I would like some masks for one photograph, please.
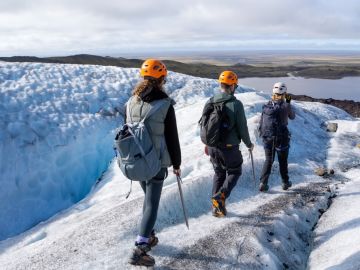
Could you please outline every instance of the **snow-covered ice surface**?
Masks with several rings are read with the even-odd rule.
[[[337,195],[328,211],[324,213],[315,230],[314,246],[309,261],[308,269],[318,269],[345,270],[360,269],[360,189],[360,149],[356,146],[360,140],[360,122],[337,121],[340,130],[334,136],[330,142],[332,146],[329,154],[333,163],[337,164],[343,171],[343,176],[345,184],[337,184],[338,191]]]
[[[112,147],[115,128],[119,126],[122,120],[118,115],[139,78],[137,69],[125,69],[112,67],[21,63],[13,64],[1,62],[0,67],[0,196],[1,201],[0,216],[0,240],[17,234],[48,218],[55,213],[72,205],[86,196],[96,181],[107,168],[114,154]],[[200,97],[211,94],[218,84],[213,80],[205,80],[178,74],[169,76],[168,86],[173,98],[183,105],[194,102]]]
[[[359,246],[360,240],[360,211],[359,207],[360,203],[360,170],[356,169],[344,174],[350,179],[354,179],[343,187],[339,187],[339,193],[328,210],[321,218],[317,226],[315,231],[314,248],[310,256],[308,269],[320,270],[324,269],[339,270],[351,270],[360,269],[360,250]]]
[[[107,168],[113,156],[112,143],[113,134],[109,132],[119,124],[119,120],[108,116],[114,114],[125,101],[135,82],[136,69],[122,70],[109,67],[92,67],[69,65],[33,64],[14,64],[0,63],[0,182],[1,186],[0,193],[1,202],[0,215],[0,240],[21,232],[48,218],[55,213],[74,204],[86,196],[95,182]]]
[[[0,242],[0,266],[5,269],[126,269],[128,254],[133,246],[141,213],[143,193],[135,182],[130,199],[124,199],[130,185],[113,161],[98,184],[94,184],[112,158],[112,141],[114,130],[121,122],[119,112],[137,80],[137,70],[111,67],[40,64],[10,64],[0,63],[1,103],[1,183],[5,189],[1,189],[0,230],[3,238],[17,233],[71,205],[91,191],[86,198],[29,230],[12,238]],[[229,216],[223,220],[211,217],[210,198],[213,171],[209,160],[204,154],[197,123],[206,100],[217,90],[217,81],[170,73],[166,90],[177,103],[176,112],[182,150],[183,189],[190,220],[190,230],[186,230],[183,220],[175,177],[171,174],[165,182],[156,226],[160,243],[152,252],[160,269],[305,269],[310,250],[311,229],[317,222],[319,209],[326,209],[330,193],[326,191],[329,182],[313,175],[313,169],[318,166],[331,164],[340,166],[335,160],[340,157],[330,150],[347,144],[347,140],[337,140],[320,128],[324,121],[335,121],[359,125],[359,121],[337,108],[319,103],[293,102],[298,117],[288,125],[292,134],[289,162],[290,176],[295,186],[288,192],[281,191],[277,163],[270,178],[271,192],[260,195],[254,185],[251,173],[251,164],[244,146],[241,147],[244,156],[243,173],[228,202]],[[236,97],[243,102],[247,117],[251,137],[256,146],[254,151],[256,174],[260,172],[264,156],[262,147],[254,132],[260,117],[261,106],[269,97],[244,86]],[[46,121],[44,127],[55,126],[42,136],[31,128],[36,119]],[[11,128],[13,122],[18,122],[35,134],[31,144],[26,142],[26,135],[21,128]],[[89,147],[89,162],[82,163],[80,158]],[[353,132],[339,124],[339,130],[346,136]],[[57,138],[62,144],[53,146],[48,136]],[[352,164],[356,156],[348,156],[348,161],[341,166]],[[10,168],[15,160],[20,164],[15,172]],[[41,172],[47,177],[29,176]],[[30,206],[24,210],[18,201]],[[19,217],[26,217],[27,224],[23,222]],[[90,165],[93,173],[86,172]],[[35,190],[30,183],[35,183]]]

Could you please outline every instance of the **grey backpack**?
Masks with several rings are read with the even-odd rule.
[[[117,154],[117,161],[120,168],[124,175],[131,180],[138,181],[144,181],[149,180],[158,174],[161,168],[161,157],[157,152],[148,129],[145,124],[146,119],[148,118],[158,110],[165,104],[163,100],[157,100],[150,103],[152,105],[151,108],[141,121],[137,122],[125,123],[118,132],[115,138],[115,146]],[[130,99],[126,107],[127,115],[130,115]]]

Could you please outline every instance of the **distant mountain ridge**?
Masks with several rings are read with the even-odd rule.
[[[221,71],[225,69],[230,69],[237,73],[240,78],[251,77],[287,77],[289,72],[296,76],[312,78],[337,79],[347,76],[360,76],[360,65],[318,65],[314,66],[310,65],[268,66],[256,66],[243,64],[239,63],[234,65],[223,66],[201,63],[186,63],[170,60],[163,60],[169,70],[189,75],[206,78],[212,78],[216,79]],[[124,67],[129,68],[138,68],[144,60],[140,59],[128,59],[120,57],[101,56],[85,54],[56,57],[46,57],[42,58],[29,56],[0,57],[0,60],[8,62],[29,62],[52,63],[75,64],[83,64]]]
[[[78,55],[67,56],[55,57],[45,57],[43,58],[31,56],[20,56],[4,57],[0,57],[0,60],[8,62],[29,62],[50,63],[75,64],[83,64],[100,65],[109,66],[132,67],[138,67],[143,61],[139,59],[132,59],[108,57],[99,56],[86,54],[80,54]]]
[[[225,69],[229,69],[234,71],[238,74],[240,78],[249,77],[286,77],[291,72],[294,76],[298,76],[316,78],[339,79],[345,76],[360,76],[360,66],[353,65],[345,66],[333,65],[335,66],[297,66],[293,65],[287,66],[276,66],[268,67],[254,66],[242,64],[236,64],[232,66],[222,66],[200,63],[186,63],[170,60],[163,60],[169,70],[189,75],[200,77],[217,79],[219,74]],[[59,57],[48,57],[42,58],[31,56],[0,57],[0,61],[13,62],[29,62],[50,63],[73,64],[91,65],[114,66],[129,68],[136,68],[140,67],[143,61],[142,59],[128,59],[120,57],[118,58],[107,56],[101,56],[84,54]],[[294,95],[294,99],[298,100],[319,102],[329,104],[341,108],[350,114],[355,117],[360,117],[360,102],[344,100],[326,99],[316,99],[308,96],[298,95]]]

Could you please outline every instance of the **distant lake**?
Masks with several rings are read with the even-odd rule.
[[[360,77],[347,77],[335,80],[325,79],[315,79],[311,78],[309,79],[298,77],[275,77],[273,78],[247,78],[239,79],[239,84],[245,85],[267,93],[271,93],[273,84],[280,81],[286,83],[289,93],[307,95],[316,98],[332,98],[342,100],[349,100],[360,101]]]

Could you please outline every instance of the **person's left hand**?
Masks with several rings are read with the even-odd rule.
[[[290,94],[285,94],[285,99],[287,103],[290,103],[292,98]]]

